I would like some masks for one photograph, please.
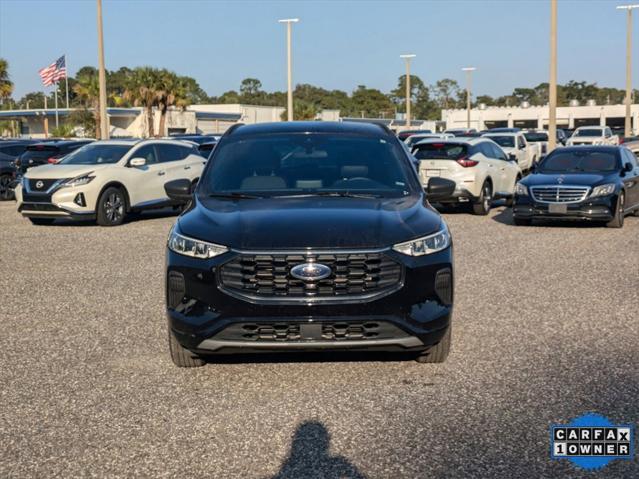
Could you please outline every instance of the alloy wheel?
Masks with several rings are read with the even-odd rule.
[[[123,217],[124,211],[124,203],[123,199],[120,194],[115,193],[111,193],[107,198],[104,204],[104,208],[105,214],[108,220],[112,223],[119,221]]]
[[[0,200],[9,200],[13,198],[13,193],[10,187],[11,179],[8,175],[0,176]]]

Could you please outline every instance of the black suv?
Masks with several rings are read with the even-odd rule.
[[[167,251],[166,298],[171,358],[177,366],[188,367],[204,365],[202,356],[217,353],[306,350],[377,350],[414,352],[420,362],[444,362],[450,347],[450,327],[453,299],[453,254],[448,226],[427,200],[451,196],[455,182],[435,177],[423,190],[408,153],[389,129],[373,124],[319,122],[291,122],[233,127],[224,135],[212,153],[193,195],[190,182],[177,179],[164,185],[168,196],[179,201],[191,201],[170,232]]]
[[[16,166],[21,177],[29,168],[49,163],[56,163],[69,153],[93,141],[91,138],[84,140],[69,140],[49,141],[35,144],[28,146],[26,150],[16,161]]]
[[[632,213],[639,214],[639,169],[637,159],[628,148],[616,146],[576,146],[555,149],[534,169],[533,174],[527,176],[516,185],[514,204],[513,208],[514,220],[517,225],[530,225],[533,219],[590,220],[606,222],[607,226],[619,228],[623,226],[625,215]]]
[[[0,201],[10,200],[14,198],[13,184],[15,183],[16,172],[15,159],[19,156],[26,150],[27,146],[34,144],[34,140],[2,140],[0,143]]]

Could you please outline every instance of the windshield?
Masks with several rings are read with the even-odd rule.
[[[59,164],[84,164],[88,165],[93,164],[111,164],[116,163],[131,149],[132,145],[100,144],[90,144],[76,150],[65,157]]]
[[[342,134],[305,133],[290,134],[229,138],[214,148],[210,166],[201,180],[199,194],[218,195],[238,194],[256,196],[284,196],[339,193],[364,193],[377,196],[405,196],[416,187],[411,180],[410,165],[404,152],[397,144],[381,138]]]
[[[515,145],[515,137],[513,136],[494,136],[490,135],[492,136],[488,136],[489,139],[495,142],[502,147],[513,148]]]
[[[580,129],[582,130],[577,130],[574,134],[574,136],[579,137],[599,137],[603,136],[603,131],[600,129]]]
[[[557,150],[545,158],[537,170],[543,172],[564,172],[577,173],[581,172],[594,173],[607,173],[616,171],[620,168],[616,153],[612,151],[608,152],[604,151],[583,151],[563,152]]]
[[[534,142],[539,142],[548,141],[548,136],[546,133],[540,132],[527,132],[529,133],[524,133],[524,135],[527,141]]]

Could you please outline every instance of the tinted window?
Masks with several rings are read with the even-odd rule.
[[[9,146],[4,146],[0,147],[0,152],[6,154],[6,155],[16,157],[23,153],[26,149],[26,145],[13,145]]]
[[[152,165],[158,163],[158,159],[156,155],[155,146],[153,145],[147,145],[140,148],[133,153],[132,158],[144,158],[146,161],[146,165]]]
[[[456,160],[468,155],[468,148],[466,144],[448,143],[429,143],[417,145],[415,152],[413,154],[417,160],[432,159],[449,159]]]
[[[36,146],[31,146],[27,147],[26,151],[21,155],[21,160],[38,159],[47,159],[58,154],[59,154],[59,148],[55,146],[51,145],[51,146],[38,145]]]
[[[548,172],[612,172],[620,169],[620,165],[615,151],[595,151],[589,150],[581,151],[563,152],[560,150],[556,150],[546,157],[539,167],[539,171]]]
[[[111,164],[116,163],[130,150],[131,146],[127,145],[101,144],[89,144],[68,154],[64,159],[60,161],[60,164]]]
[[[547,133],[543,132],[528,132],[524,134],[524,135],[527,141],[532,142],[539,142],[548,141],[548,137]]]
[[[600,129],[583,129],[576,131],[573,135],[573,136],[580,137],[598,137],[602,136],[602,130]]]
[[[403,149],[397,143],[382,138],[359,136],[345,134],[335,135],[312,133],[308,134],[276,134],[246,138],[230,137],[213,150],[210,167],[200,182],[202,194],[242,192],[264,195],[264,191],[273,195],[310,194],[337,192],[366,192],[389,196],[403,196],[417,184],[410,182],[414,175]]]
[[[160,162],[164,162],[179,161],[185,159],[189,154],[193,153],[193,149],[189,147],[182,146],[170,144],[164,145],[156,145],[156,150],[158,151],[160,158]]]
[[[634,154],[639,154],[639,150],[633,154],[633,152],[629,150],[622,150],[626,156],[627,160],[633,167],[637,167],[638,166],[637,162],[637,158]]]
[[[495,144],[487,143],[488,147],[491,149],[492,153],[492,157],[498,159],[506,161],[508,161],[508,158],[504,151],[496,145]]]
[[[515,146],[515,137],[511,136],[492,136],[492,135],[488,137],[496,143],[502,147],[514,148]]]

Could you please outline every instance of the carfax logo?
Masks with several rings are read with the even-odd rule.
[[[568,425],[551,425],[551,459],[567,459],[583,469],[597,469],[605,466],[614,459],[632,459],[634,452],[634,427],[630,425],[615,425],[605,417],[597,414],[589,414],[573,419]]]

